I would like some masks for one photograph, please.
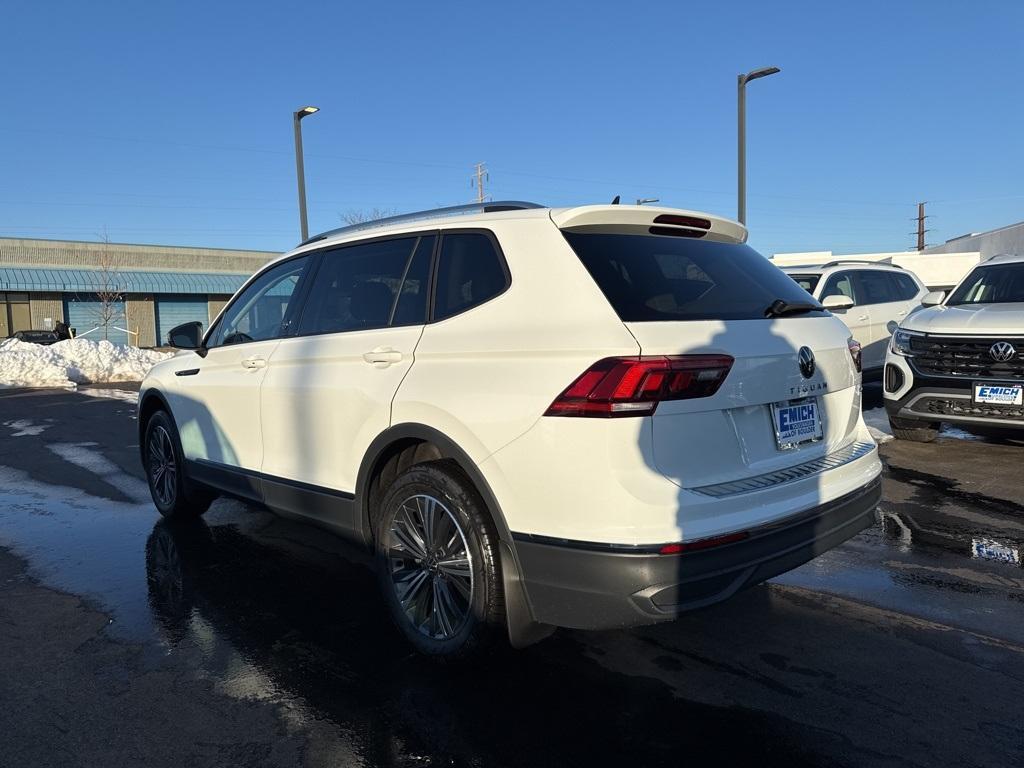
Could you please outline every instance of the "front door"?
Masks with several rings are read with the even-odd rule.
[[[337,518],[348,513],[346,505],[328,503],[332,494],[342,500],[354,493],[359,466],[372,440],[391,425],[391,400],[413,362],[414,351],[425,322],[429,279],[435,235],[431,233],[351,245],[325,251],[294,337],[282,340],[270,358],[263,389],[261,412],[265,447],[262,473],[267,482],[267,504],[347,526],[353,521]],[[270,483],[274,483],[279,495],[272,499]]]
[[[175,373],[175,387],[167,394],[180,435],[185,459],[198,463],[206,471],[228,473],[236,483],[247,477],[251,479],[250,488],[232,488],[248,495],[258,495],[255,479],[262,463],[263,445],[260,421],[260,389],[273,351],[288,332],[297,308],[292,300],[298,296],[303,277],[310,261],[309,257],[298,257],[271,267],[236,296],[206,340],[208,350],[205,356],[191,355],[183,358]]]

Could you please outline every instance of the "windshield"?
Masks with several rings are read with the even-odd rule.
[[[792,280],[793,280],[809,294],[813,294],[814,291],[820,279],[820,274],[797,274],[787,273]]]
[[[781,299],[784,303],[806,305],[809,297],[794,281],[748,245],[699,240],[670,236],[567,232],[563,234],[621,319],[626,322],[657,321],[763,319],[773,303]],[[826,312],[811,310],[792,317],[825,316]]]
[[[976,267],[947,300],[947,306],[989,303],[1024,303],[1024,263],[1006,264]]]

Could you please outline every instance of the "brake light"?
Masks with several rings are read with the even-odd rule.
[[[732,366],[734,358],[724,355],[688,355],[684,356],[650,356],[605,358],[595,363],[576,379],[548,408],[544,415],[602,417],[645,416],[653,414],[659,402],[666,400],[677,400],[707,397],[717,392]]]
[[[712,227],[710,220],[705,218],[673,214],[661,214],[653,220],[653,224],[669,224],[678,226],[693,227],[708,230]]]
[[[859,374],[862,370],[862,345],[851,337],[848,341],[848,349],[854,364],[855,369]]]

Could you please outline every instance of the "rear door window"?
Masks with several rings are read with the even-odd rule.
[[[458,314],[481,304],[503,292],[509,282],[503,259],[496,247],[493,238],[487,234],[478,232],[456,232],[443,234],[438,262],[433,319],[438,321]]]
[[[428,235],[420,238],[413,257],[404,277],[391,325],[398,326],[425,324],[429,302],[429,283],[434,246],[436,241],[436,235]]]
[[[751,247],[741,244],[697,240],[666,236],[571,232],[566,230],[563,235],[622,320],[626,322],[700,320],[763,319],[768,308],[777,300],[805,304],[810,300],[805,290]],[[807,317],[806,313],[793,316]]]
[[[900,300],[898,287],[892,273],[874,270],[859,270],[853,273],[860,299],[859,303],[863,305],[870,305],[894,302]]]
[[[920,289],[913,279],[908,274],[894,274],[897,285],[898,293],[900,300],[910,300],[916,297]]]
[[[299,335],[325,334],[386,327],[389,323],[399,288],[408,263],[419,238],[411,237],[364,243],[325,251],[322,256],[322,262],[314,280],[299,327]]]

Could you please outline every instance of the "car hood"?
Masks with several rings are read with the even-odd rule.
[[[906,318],[902,325],[904,329],[928,333],[961,334],[977,335],[982,334],[1011,335],[1024,335],[1024,303],[1004,303],[951,306],[935,306],[915,312]]]

